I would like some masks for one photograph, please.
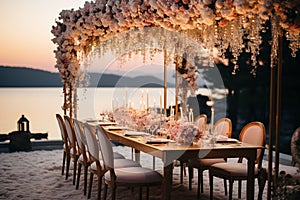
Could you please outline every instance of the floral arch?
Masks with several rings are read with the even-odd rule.
[[[64,86],[65,102],[63,108],[65,111],[69,110],[72,116],[72,93],[80,79],[80,69],[81,61],[96,49],[98,54],[101,56],[108,50],[114,53],[119,53],[121,49],[126,49],[127,44],[123,42],[117,37],[113,38],[120,33],[132,30],[139,30],[145,27],[162,27],[164,31],[159,32],[160,42],[170,46],[174,51],[175,46],[180,46],[176,40],[172,38],[164,36],[165,33],[171,31],[184,34],[198,42],[211,51],[216,46],[219,51],[219,56],[225,56],[224,53],[228,49],[232,52],[235,62],[242,51],[246,50],[252,52],[252,65],[254,74],[257,64],[256,57],[259,53],[260,47],[262,40],[260,33],[265,30],[266,22],[270,22],[272,31],[271,52],[271,66],[275,65],[277,61],[278,43],[278,37],[283,33],[290,42],[290,47],[294,57],[300,46],[300,3],[296,0],[95,0],[84,4],[83,8],[62,11],[56,23],[52,28],[52,32],[54,36],[52,40],[57,46],[57,50],[55,50],[56,63],[55,67],[59,70]],[[145,34],[150,34],[144,32],[140,33],[139,37],[144,37]],[[129,33],[127,36],[129,41],[133,38]],[[175,56],[168,61],[171,62],[175,59]],[[148,48],[153,44],[147,43]],[[249,41],[245,45],[244,40]],[[236,64],[235,69],[239,68]]]

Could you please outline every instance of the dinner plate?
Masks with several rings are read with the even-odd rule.
[[[154,139],[150,139],[145,142],[148,144],[165,144],[171,142],[176,142],[173,140],[161,138],[152,138]]]
[[[100,120],[94,119],[86,119],[85,121],[89,123],[98,122]]]
[[[107,127],[108,129],[109,130],[124,130],[128,129],[128,127],[120,126],[111,126]]]
[[[148,133],[142,132],[131,131],[127,131],[123,134],[126,136],[142,136]]]
[[[220,138],[219,140],[218,138],[216,142],[219,143],[238,143],[239,141],[239,140],[232,138]]]
[[[113,125],[117,125],[117,123],[116,122],[106,121],[100,121],[99,124],[101,126],[106,126]]]

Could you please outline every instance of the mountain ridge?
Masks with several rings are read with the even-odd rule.
[[[0,66],[0,87],[62,87],[63,85],[60,76],[58,72],[52,72],[44,70],[23,67]],[[90,87],[163,87],[163,80],[150,75],[141,76],[133,77],[122,76],[114,74],[99,73],[95,72],[90,72],[92,73],[87,73],[87,79],[88,85],[83,86]],[[168,83],[168,87],[174,86],[174,84]]]

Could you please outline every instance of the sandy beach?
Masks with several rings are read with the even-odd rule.
[[[62,157],[62,150],[53,150],[51,151],[35,151],[27,152],[1,153],[0,156],[1,163],[0,164],[0,199],[6,199],[10,200],[21,199],[26,199],[30,200],[37,199],[87,199],[87,197],[83,195],[83,178],[81,178],[80,188],[76,190],[74,185],[72,185],[72,176],[67,180],[61,175]],[[184,176],[184,183],[180,185],[179,176],[179,167],[174,167],[173,175],[172,199],[182,199],[189,200],[196,199],[197,177],[197,173],[194,169],[193,190],[191,191],[188,190],[188,176]],[[214,199],[222,199],[227,198],[224,194],[223,179],[214,178]],[[126,188],[120,188],[117,189],[117,199],[128,200],[137,199],[139,197]],[[141,153],[141,164],[145,167],[152,168],[152,156]],[[209,192],[208,175],[206,171],[204,174],[204,194],[202,194],[201,199],[209,199]],[[131,159],[131,149],[127,147],[119,146],[113,148],[118,152]],[[159,187],[150,189],[150,199],[160,199],[161,189]],[[96,178],[92,190],[92,195],[91,199],[97,199],[97,189]],[[162,173],[162,164],[160,160],[156,158],[156,170]],[[242,195],[242,199],[246,199],[246,182],[243,180]],[[234,182],[233,199],[237,199],[237,183]],[[255,196],[257,196],[257,181],[255,181],[256,188],[255,192]],[[266,199],[266,186],[265,188],[263,199]]]

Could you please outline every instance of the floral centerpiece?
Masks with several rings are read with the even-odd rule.
[[[167,130],[168,135],[170,135],[171,139],[175,139],[178,143],[183,144],[192,144],[192,142],[201,138],[202,136],[202,132],[200,132],[198,128],[195,124],[191,122],[181,121],[182,120],[176,121],[170,120],[164,124],[164,129]]]
[[[159,115],[155,112],[147,110],[137,110],[133,108],[129,108],[122,107],[118,108],[114,111],[114,117],[116,121],[120,124],[125,125],[133,129],[141,131],[145,130],[146,127],[154,126],[158,127],[160,123],[160,119]]]

